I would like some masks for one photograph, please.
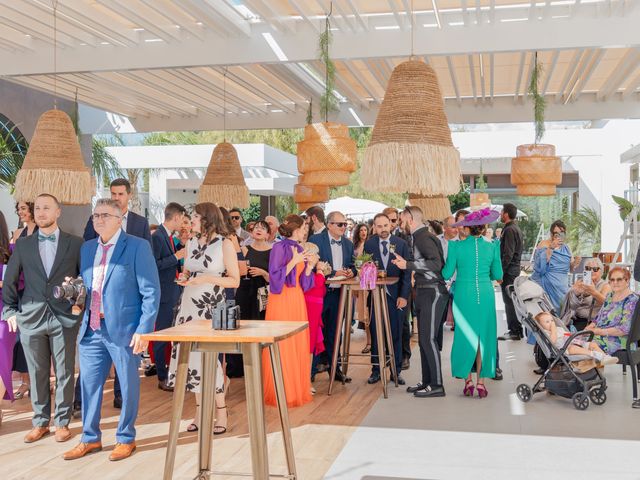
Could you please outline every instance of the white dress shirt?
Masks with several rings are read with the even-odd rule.
[[[40,255],[47,277],[50,275],[52,267],[54,263],[58,245],[59,241],[60,231],[58,227],[51,235],[55,235],[55,241],[51,241],[47,240],[43,241],[38,240],[39,246],[39,251]],[[38,231],[37,236],[46,236],[42,231]]]
[[[103,244],[99,236],[98,239],[98,247],[94,258],[93,269],[92,290],[97,289],[97,283],[100,271],[100,264],[102,259],[103,251],[102,245],[113,245],[107,250],[106,263],[104,267],[104,271],[100,295],[101,299],[105,280],[111,258],[116,247],[115,246],[122,232],[121,230],[118,230],[106,244]],[[104,302],[100,301],[100,313],[104,315]]]
[[[342,238],[336,240],[329,234],[330,246],[332,254],[332,266],[335,271],[343,269],[344,265],[343,260],[343,254],[342,245],[334,244],[336,243],[331,243],[332,240],[341,242],[345,240]]]

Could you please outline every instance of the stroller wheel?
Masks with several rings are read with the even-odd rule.
[[[520,401],[525,402],[525,403],[531,400],[532,396],[532,391],[530,387],[526,384],[519,384],[516,390],[516,394]]]
[[[573,395],[572,399],[574,407],[578,410],[585,410],[588,408],[589,404],[589,396],[586,394],[582,392],[578,392]]]
[[[602,387],[596,387],[598,388],[594,388],[589,392],[589,396],[592,402],[596,405],[602,405],[606,402],[607,398],[607,396],[604,388]]]

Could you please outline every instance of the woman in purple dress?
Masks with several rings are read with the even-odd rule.
[[[9,330],[9,326],[2,316],[2,310],[3,306],[2,297],[2,279],[4,275],[4,271],[10,255],[9,234],[6,222],[4,215],[0,211],[0,321],[0,352],[0,399],[14,401],[11,377],[13,358],[13,350],[15,341],[16,333]],[[2,411],[0,408],[0,426],[2,422]]]

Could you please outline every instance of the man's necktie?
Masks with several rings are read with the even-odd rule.
[[[387,247],[388,243],[389,242],[385,240],[381,242],[383,248],[382,249],[382,253],[384,257],[387,257],[389,253],[389,251]]]
[[[114,245],[112,243],[107,245],[99,245],[103,248],[101,261],[98,270],[96,280],[93,285],[90,308],[90,328],[95,331],[100,328],[100,313],[102,290],[102,286],[106,267],[108,250]]]
[[[341,240],[337,240],[331,239],[331,245],[336,245],[341,246],[342,241]]]
[[[50,235],[44,235],[40,233],[39,232],[38,237],[39,242],[43,242],[48,241],[54,242],[56,241],[56,237],[55,233]]]

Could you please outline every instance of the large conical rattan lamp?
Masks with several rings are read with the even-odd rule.
[[[362,186],[368,190],[384,192],[410,192],[428,196],[457,194],[459,188],[460,168],[459,153],[452,143],[450,131],[445,113],[443,100],[434,70],[422,61],[410,60],[400,64],[393,70],[372,134],[371,140],[365,151],[362,167]]]
[[[223,126],[224,140],[214,148],[207,170],[198,194],[198,202],[210,202],[225,208],[248,208],[250,203],[249,194],[235,146],[230,143],[226,142],[226,80],[227,70],[225,67],[223,75]]]
[[[226,208],[232,208],[234,207],[245,208],[249,207],[249,192],[245,182],[238,156],[235,147],[227,141],[219,144],[214,148],[209,165],[198,194],[198,202],[211,202]]]
[[[425,219],[441,221],[451,215],[451,209],[448,197],[444,196],[427,197],[427,196],[413,194],[409,194],[408,201],[410,205],[419,207],[422,211]]]

